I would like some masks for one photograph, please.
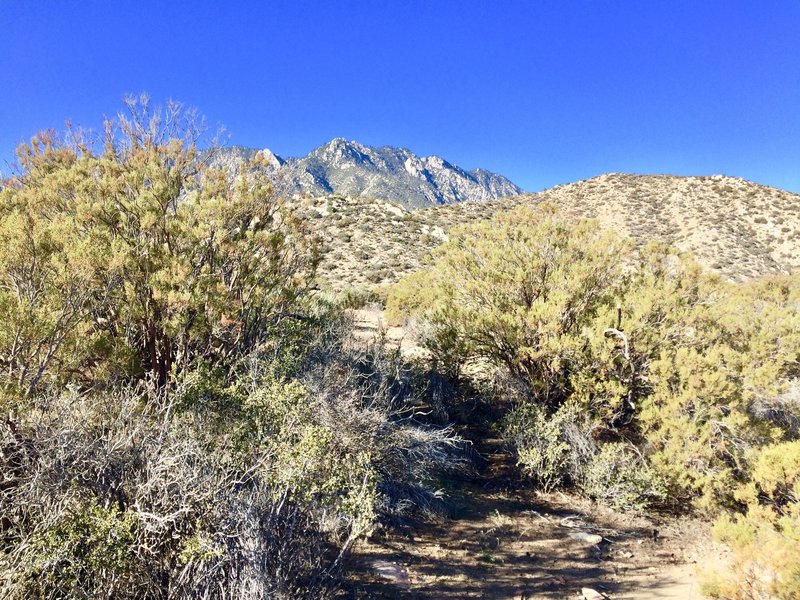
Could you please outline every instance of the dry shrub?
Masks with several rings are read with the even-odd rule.
[[[198,366],[168,389],[140,385],[107,392],[40,395],[2,428],[0,568],[0,598],[42,598],[324,598],[332,595],[353,542],[370,531],[381,514],[393,515],[410,507],[431,509],[439,496],[433,482],[440,471],[459,467],[458,440],[448,428],[424,422],[413,407],[419,402],[413,376],[395,354],[384,352],[380,345],[361,349],[349,340],[350,322],[332,317],[308,340],[303,356],[276,356],[274,347],[244,358],[230,371]]]
[[[205,445],[194,425],[172,418],[172,405],[131,390],[107,396],[79,398],[63,395],[40,399],[38,409],[11,427],[10,420],[2,430],[5,465],[0,507],[4,516],[0,560],[0,596],[11,598],[184,598],[317,598],[329,595],[336,567],[336,539],[320,534],[320,515],[293,500],[293,488],[271,486],[261,473],[274,457],[255,451],[246,463],[231,464],[232,450],[224,439],[214,448]]]
[[[800,440],[769,445],[753,452],[749,482],[738,489],[737,498],[748,506],[746,514],[722,516],[714,526],[714,537],[730,546],[733,551],[729,573],[713,573],[705,583],[705,592],[713,597],[740,599],[763,598],[800,599],[800,482]]]
[[[649,466],[644,458],[634,446],[624,443],[607,443],[593,456],[584,473],[579,485],[580,489],[590,497],[611,506],[633,510],[644,510],[653,505],[664,503],[667,498],[666,486],[656,472]]]
[[[529,401],[514,408],[505,419],[504,426],[506,438],[517,450],[519,464],[527,474],[533,478],[543,491],[549,491],[561,485],[579,483],[584,477],[584,473],[596,451],[596,447],[590,435],[591,428],[589,423],[579,415],[577,408],[573,405],[567,403],[551,414],[543,407]]]
[[[308,358],[300,368],[302,382],[309,392],[315,421],[335,431],[350,454],[370,453],[377,475],[378,503],[377,510],[385,514],[396,514],[410,508],[418,508],[426,511],[434,509],[441,494],[433,483],[440,474],[465,468],[461,440],[450,427],[441,425],[431,404],[439,399],[438,388],[421,378],[414,368],[404,362],[398,350],[388,350],[381,337],[368,344],[352,343],[352,321],[345,316],[328,321],[328,331],[317,338]]]

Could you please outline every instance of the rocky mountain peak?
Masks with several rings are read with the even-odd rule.
[[[466,201],[484,201],[522,193],[521,189],[506,178],[482,169],[466,171],[437,156],[419,157],[408,149],[385,146],[379,148],[368,146],[341,137],[337,137],[313,150],[304,157],[284,159],[267,150],[261,150],[275,175],[274,180],[277,193],[289,196],[316,196],[333,193],[349,196],[362,196],[391,201],[412,208]],[[229,148],[223,162],[229,163],[252,156],[257,150],[239,147]]]

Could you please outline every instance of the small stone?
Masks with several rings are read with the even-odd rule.
[[[409,585],[411,582],[407,570],[401,567],[396,563],[380,560],[372,562],[373,571],[379,576],[383,578],[402,585]]]
[[[581,593],[583,600],[606,600],[607,596],[591,588],[582,588]]]
[[[603,539],[600,535],[583,532],[572,532],[568,534],[570,538],[590,544],[595,545],[601,543]]]

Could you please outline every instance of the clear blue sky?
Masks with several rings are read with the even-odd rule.
[[[302,155],[337,135],[372,145],[404,146],[421,155],[436,154],[467,168],[482,167],[505,174],[529,191],[609,172],[729,174],[800,192],[800,1],[689,0],[411,1],[149,1],[57,1],[0,0],[0,160],[8,161],[16,144],[47,127],[61,128],[66,119],[93,128],[120,109],[122,94],[148,91],[156,102],[172,97],[198,108],[211,123],[224,123],[232,144],[267,147],[284,156]]]

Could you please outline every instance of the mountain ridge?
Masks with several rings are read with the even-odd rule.
[[[231,168],[236,162],[262,153],[267,160],[276,192],[287,197],[318,196],[328,194],[376,198],[397,203],[408,208],[416,208],[461,202],[480,202],[523,193],[522,189],[503,176],[481,168],[466,170],[436,155],[420,157],[408,149],[389,146],[374,147],[337,137],[313,150],[303,157],[284,158],[267,149],[259,149],[237,146],[222,149],[216,161]]]

